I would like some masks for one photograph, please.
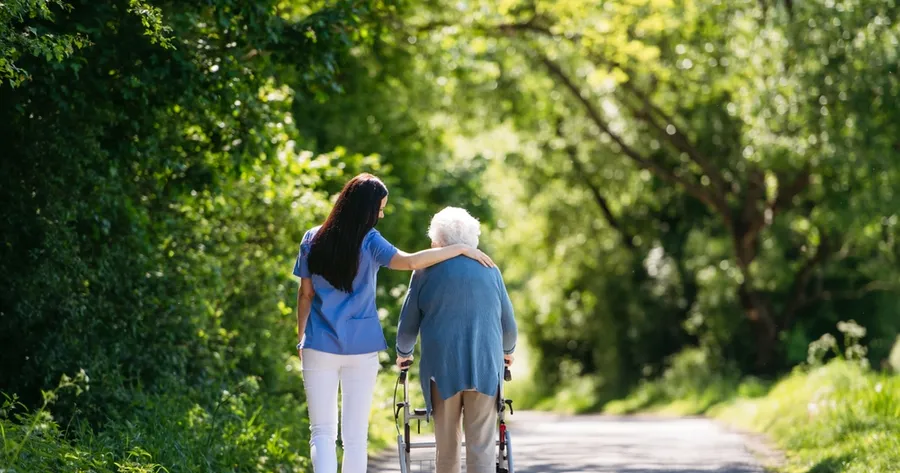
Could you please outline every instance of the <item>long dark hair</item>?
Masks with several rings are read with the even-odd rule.
[[[334,287],[349,294],[353,289],[352,284],[358,272],[361,246],[366,235],[378,222],[382,201],[389,193],[383,182],[371,174],[363,173],[350,180],[343,188],[330,214],[313,239],[308,258],[308,266],[311,273],[320,275]]]

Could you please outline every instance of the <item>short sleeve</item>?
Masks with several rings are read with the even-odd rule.
[[[378,231],[373,229],[368,242],[368,250],[376,262],[380,266],[387,267],[398,251],[398,249],[385,239]]]
[[[311,244],[310,232],[307,232],[304,236],[300,246],[300,248],[293,270],[293,275],[302,278],[310,278],[311,274],[308,267],[308,258],[310,250],[310,242]]]

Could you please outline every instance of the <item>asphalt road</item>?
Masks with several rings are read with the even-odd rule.
[[[567,416],[530,412],[517,412],[507,420],[512,434],[513,455],[516,473],[552,473],[575,472],[624,473],[764,473],[764,468],[758,463],[748,447],[753,441],[741,434],[730,430],[711,420],[700,418],[676,418],[589,416]],[[370,460],[369,472],[386,473],[400,472],[396,452],[386,452]],[[433,471],[432,450],[423,450],[414,455],[413,472]]]

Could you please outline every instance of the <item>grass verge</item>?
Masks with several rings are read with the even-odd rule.
[[[286,473],[310,472],[308,415],[301,391],[279,395],[263,393],[254,379],[248,379],[230,392],[199,392],[174,386],[163,395],[128,391],[135,406],[126,413],[110,413],[110,418],[102,425],[92,427],[76,418],[60,424],[51,411],[58,396],[72,398],[72,391],[80,391],[87,386],[83,374],[73,380],[65,376],[58,388],[45,393],[46,404],[35,410],[28,410],[12,396],[0,393],[0,473],[65,472],[84,473],[200,473],[250,471]],[[391,408],[395,373],[384,369],[377,384],[370,425],[370,451],[379,452],[394,444],[396,432]]]
[[[836,360],[826,366],[807,371],[799,370],[774,385],[767,395],[755,399],[738,396],[715,406],[708,412],[711,416],[736,425],[768,434],[787,453],[787,461],[781,470],[792,473],[900,473],[900,377],[867,372],[854,364]]]
[[[618,414],[640,412],[675,415],[690,415],[703,414],[735,426],[767,434],[785,452],[786,461],[776,469],[786,473],[900,473],[900,376],[874,373],[854,363],[838,360],[816,368],[799,368],[773,385],[751,378],[740,379],[731,375],[717,375],[705,371],[693,372],[686,367],[699,366],[698,359],[674,363],[679,372],[654,382],[645,383],[628,398],[606,404],[604,412]],[[682,358],[698,357],[698,353],[687,353]]]

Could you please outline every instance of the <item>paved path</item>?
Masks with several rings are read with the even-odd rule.
[[[551,473],[574,472],[623,473],[761,473],[765,472],[747,448],[747,439],[710,420],[698,418],[669,419],[644,417],[568,416],[528,412],[517,412],[509,420],[516,469],[516,473]],[[400,472],[395,452],[388,452],[372,460],[369,472],[386,473]],[[432,449],[413,458],[426,459],[434,453]],[[421,471],[430,471],[431,462],[421,462],[426,467]]]

